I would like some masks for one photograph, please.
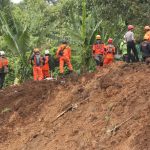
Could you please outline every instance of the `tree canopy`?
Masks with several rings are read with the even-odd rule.
[[[0,33],[0,45],[1,49],[5,50],[12,60],[12,58],[19,58],[18,64],[21,60],[23,70],[22,74],[17,73],[20,78],[26,71],[26,76],[28,79],[29,69],[28,58],[32,52],[34,47],[38,47],[42,49],[49,48],[52,54],[54,55],[58,45],[62,39],[67,39],[72,47],[73,55],[73,64],[76,70],[80,68],[86,68],[86,71],[90,69],[92,64],[91,55],[91,46],[95,39],[95,34],[100,34],[105,42],[111,36],[114,40],[116,45],[118,45],[122,39],[125,32],[128,24],[133,24],[136,28],[135,32],[136,34],[136,38],[139,39],[143,36],[143,27],[150,24],[150,1],[148,0],[105,0],[47,0],[25,0],[18,4],[14,4],[9,1],[11,0],[0,0],[0,24],[1,28]],[[22,80],[26,79],[24,76]]]

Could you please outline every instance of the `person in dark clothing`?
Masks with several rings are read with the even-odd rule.
[[[143,61],[146,62],[147,65],[150,64],[150,40],[149,42],[147,38],[146,37],[142,43],[141,42],[140,49],[142,53]]]
[[[135,28],[134,27],[133,25],[129,25],[128,28],[128,32],[126,32],[125,36],[124,36],[127,43],[127,48],[128,60],[128,64],[130,61],[134,62],[138,62],[139,60],[138,54],[136,49],[135,44],[134,33],[131,31]],[[134,59],[132,56],[131,52],[133,52],[134,56]]]
[[[0,89],[4,88],[3,87],[4,81],[5,81],[5,77],[8,72],[8,61],[6,57],[5,56],[5,52],[4,51],[0,51]]]

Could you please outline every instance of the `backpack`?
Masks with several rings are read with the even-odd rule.
[[[114,53],[114,47],[115,49],[114,45],[110,45],[112,44],[108,45],[107,53]]]
[[[42,61],[43,62],[41,58],[41,55],[39,53],[38,55],[36,54],[34,55],[33,55],[31,59],[32,61],[31,60],[31,65],[40,66],[41,66]],[[35,62],[32,62],[33,61]]]

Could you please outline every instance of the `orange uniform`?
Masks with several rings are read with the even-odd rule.
[[[105,57],[104,60],[104,64],[111,64],[114,60],[115,48],[113,44],[108,44],[106,47]]]
[[[145,35],[144,34],[144,39],[148,39],[146,40],[150,41],[150,31],[147,31]]]
[[[73,67],[72,66],[70,58],[71,60],[71,49],[68,45],[67,47],[66,44],[61,44],[63,45],[60,45],[58,49],[56,55],[58,59],[59,57],[59,65],[60,73],[63,74],[64,72],[64,64],[66,63],[70,71],[73,71]]]
[[[105,48],[105,44],[101,41],[99,42],[97,41],[93,46],[92,51],[93,49],[93,55],[102,54],[103,56]]]
[[[40,54],[34,54],[32,58],[31,58],[33,66],[33,74],[35,82],[36,80],[40,80],[39,81],[43,79],[42,67],[43,61],[42,56],[41,58]]]
[[[7,58],[4,58],[0,57],[0,68],[1,70],[4,66],[8,66],[8,62]]]
[[[95,44],[93,44],[92,51],[93,56],[96,63],[96,68],[99,69],[99,67],[103,66],[103,56],[105,49],[105,45],[101,40],[97,40]]]
[[[5,80],[5,76],[7,72],[8,74],[8,62],[7,58],[3,57],[0,56],[0,90],[2,88]]]
[[[43,77],[46,78],[50,77],[50,73],[49,70],[50,72],[49,60],[49,56],[46,56],[42,59],[44,59],[44,65],[42,67]]]

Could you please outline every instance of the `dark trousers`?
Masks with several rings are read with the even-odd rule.
[[[136,49],[134,41],[129,41],[131,42],[127,42],[127,50],[128,58],[128,62],[132,61],[133,62],[138,62],[139,61],[138,52],[137,54],[137,49]],[[131,50],[133,52],[134,56],[133,58],[133,55],[131,54]]]
[[[0,90],[2,88],[5,80],[5,75],[7,74],[3,73],[0,73]]]

